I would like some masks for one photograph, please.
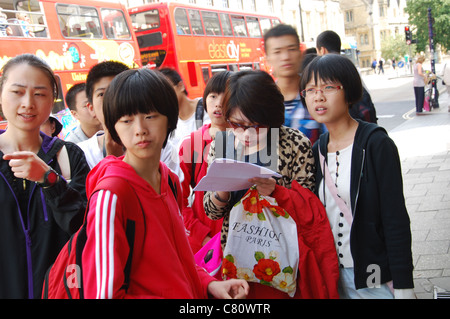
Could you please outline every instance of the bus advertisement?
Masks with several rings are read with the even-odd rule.
[[[202,96],[207,81],[216,72],[224,70],[236,71],[246,69],[260,69],[269,71],[264,58],[264,52],[263,35],[265,31],[280,23],[280,19],[274,16],[260,15],[256,13],[250,13],[236,12],[225,9],[207,8],[194,5],[179,3],[165,3],[161,2],[142,5],[128,9],[141,53],[142,64],[150,68],[159,68],[168,67],[177,70],[181,75],[189,97],[193,98]]]
[[[63,124],[63,137],[75,125],[74,120],[65,105],[64,98],[67,91],[73,84],[85,81],[90,68],[101,61],[112,60],[123,62],[131,68],[141,67],[140,53],[128,13],[124,6],[116,2],[76,0],[0,0],[0,33],[0,69],[10,59],[20,54],[31,53],[45,60],[53,69],[59,82],[60,91],[52,112]]]

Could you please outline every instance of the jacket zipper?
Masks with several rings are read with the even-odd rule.
[[[352,210],[352,215],[355,216],[357,202],[359,195],[360,188],[362,176],[363,174],[364,163],[365,159],[365,149],[363,149],[362,160],[360,174],[359,176],[357,190],[353,209]]]
[[[33,290],[33,275],[32,268],[31,247],[32,243],[31,239],[30,230],[26,228],[24,223],[22,214],[18,200],[10,184],[4,175],[0,173],[12,193],[17,205],[19,216],[21,223],[22,229],[24,233],[26,241],[26,248],[27,264],[28,286],[28,295],[29,299],[33,299],[34,295]],[[29,226],[29,215],[27,211],[27,216],[28,228]],[[29,207],[30,202],[29,200],[28,207]]]

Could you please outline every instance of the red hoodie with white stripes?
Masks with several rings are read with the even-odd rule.
[[[160,162],[161,182],[161,191],[158,195],[149,184],[135,172],[133,168],[119,158],[108,156],[103,160],[89,173],[86,183],[86,192],[89,196],[97,183],[103,176],[117,176],[130,183],[138,196],[144,212],[134,212],[134,217],[130,217],[129,204],[130,198],[121,198],[107,189],[96,192],[90,200],[87,218],[87,239],[82,258],[84,293],[87,298],[207,298],[207,286],[213,279],[200,267],[195,264],[194,257],[188,242],[180,210],[182,206],[182,195],[178,177],[167,168],[164,163]],[[135,219],[135,233],[129,283],[128,289],[124,289],[124,271],[130,248],[126,235],[127,222],[130,218]],[[178,190],[176,199],[168,184],[168,174]]]

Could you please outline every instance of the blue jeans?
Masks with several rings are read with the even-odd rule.
[[[338,284],[338,292],[341,299],[393,299],[394,296],[389,287],[386,283],[380,285],[380,287],[370,288],[356,289],[354,282],[354,268],[340,268],[340,276]]]
[[[424,87],[414,87],[415,98],[416,106],[416,112],[421,112],[423,111],[424,99],[425,98]]]

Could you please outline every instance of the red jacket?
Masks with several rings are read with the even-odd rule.
[[[97,182],[104,176],[111,175],[123,178],[124,182],[129,182],[139,198],[143,211],[139,212],[127,212],[127,202],[130,198],[119,198],[108,190],[100,190],[91,196],[87,217],[87,240],[82,256],[83,279],[85,298],[207,298],[207,286],[213,279],[201,268],[196,265],[187,238],[180,211],[182,199],[178,177],[167,168],[164,163],[160,163],[161,181],[161,191],[158,195],[149,184],[135,172],[133,168],[119,158],[108,156],[103,160],[89,173],[86,183],[86,192],[89,197]],[[127,225],[134,219],[135,232],[128,290],[123,289],[125,268],[129,254],[130,246],[126,236]],[[169,177],[177,189],[177,199],[168,184]]]
[[[298,299],[338,299],[339,297],[337,286],[339,275],[338,261],[332,233],[325,209],[317,196],[307,189],[303,187],[295,180],[290,189],[277,185],[271,196],[275,198],[280,206],[284,208],[296,222],[297,226],[297,237],[299,248],[299,263],[296,292],[293,298]],[[250,289],[247,299],[286,299],[290,298],[286,293],[267,286],[255,283],[249,283]]]
[[[195,187],[201,179],[206,175],[207,169],[207,157],[212,139],[209,133],[210,124],[205,124],[196,131],[191,133],[188,137],[184,139],[180,147],[180,166],[184,175],[184,179],[182,183],[183,195],[183,205],[182,212],[186,228],[189,232],[189,240],[194,254],[202,247],[202,243],[206,236],[212,237],[220,231],[222,227],[222,220],[212,220],[206,216],[203,206],[203,202],[204,192],[195,192],[194,200],[191,207],[188,206],[188,200],[190,193],[190,187]]]

